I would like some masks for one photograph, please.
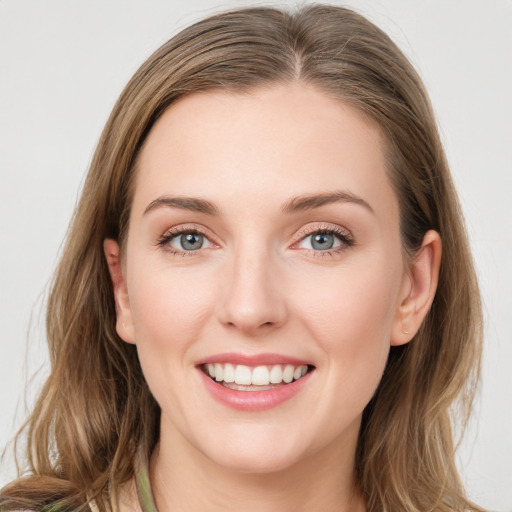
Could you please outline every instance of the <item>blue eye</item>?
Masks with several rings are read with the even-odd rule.
[[[297,245],[299,248],[317,251],[325,251],[336,250],[344,246],[350,246],[352,243],[350,239],[345,234],[341,234],[333,231],[326,231],[322,230],[313,233],[303,238]]]
[[[333,248],[335,242],[335,238],[333,234],[327,233],[318,233],[311,236],[311,245],[313,249],[318,250],[327,250]]]
[[[203,235],[197,232],[185,232],[183,233],[179,233],[167,239],[167,243],[173,248],[179,251],[183,251],[188,252],[195,251],[211,247],[211,242]]]

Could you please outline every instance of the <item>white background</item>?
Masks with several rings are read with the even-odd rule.
[[[254,4],[243,1],[218,2],[203,0],[0,0],[0,449],[12,438],[47,371],[42,308],[47,287],[88,164],[101,130],[114,103],[125,83],[150,53],[185,25],[222,8]],[[343,3],[356,8],[388,32],[415,64],[430,91],[449,158],[467,218],[468,227],[482,287],[486,318],[485,365],[476,415],[460,450],[460,466],[471,497],[494,511],[512,511],[512,164],[512,0],[351,0]],[[0,464],[0,487],[15,475],[10,451]],[[265,4],[284,5],[288,2],[269,2]]]

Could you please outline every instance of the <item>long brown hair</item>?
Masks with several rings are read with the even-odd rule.
[[[47,334],[51,359],[51,373],[23,430],[28,436],[28,475],[18,479],[0,491],[1,509],[26,508],[37,510],[59,500],[69,509],[83,510],[92,497],[100,510],[110,510],[120,485],[133,477],[135,452],[141,446],[149,454],[159,438],[159,409],[144,380],[134,346],[121,341],[116,332],[112,286],[103,252],[103,240],[108,237],[124,242],[129,217],[136,157],[147,135],[158,118],[177,99],[191,93],[209,90],[248,91],[263,85],[301,81],[360,109],[380,126],[387,143],[388,172],[400,204],[402,242],[405,253],[413,257],[428,229],[439,231],[443,241],[443,257],[438,288],[431,310],[413,342],[391,349],[385,372],[376,394],[364,412],[357,451],[356,476],[369,511],[448,511],[481,510],[466,499],[455,465],[452,416],[468,417],[479,369],[482,331],[479,293],[460,208],[443,151],[430,102],[419,77],[397,46],[378,28],[350,9],[312,4],[290,13],[273,8],[250,8],[218,14],[189,27],[158,49],[140,68],[123,91],[102,133],[51,289],[47,314]]]

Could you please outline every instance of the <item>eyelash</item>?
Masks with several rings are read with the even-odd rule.
[[[323,250],[319,250],[303,249],[315,257],[331,257],[341,252],[354,245],[354,241],[351,234],[346,230],[336,226],[328,225],[322,225],[309,229],[305,229],[298,234],[299,240],[291,246],[293,248],[311,236],[319,234],[333,235],[341,242],[340,246],[333,249]],[[176,227],[169,230],[157,240],[156,246],[163,248],[167,251],[174,255],[183,257],[192,256],[196,256],[200,249],[188,251],[175,249],[170,244],[171,241],[179,236],[187,234],[201,235],[209,240],[213,244],[204,230],[197,227],[190,228]]]
[[[173,255],[185,257],[190,256],[195,256],[200,250],[192,251],[188,251],[180,250],[176,249],[169,244],[174,239],[182,235],[188,234],[201,235],[209,240],[208,235],[202,230],[197,227],[188,228],[180,227],[175,227],[177,228],[172,228],[163,235],[158,239],[156,245],[164,249]]]
[[[340,246],[332,249],[324,250],[305,249],[314,257],[333,257],[354,245],[354,241],[352,236],[348,230],[332,225],[323,225],[312,228],[306,228],[298,234],[299,240],[292,245],[292,248],[308,238],[314,235],[320,234],[333,235],[341,242]]]

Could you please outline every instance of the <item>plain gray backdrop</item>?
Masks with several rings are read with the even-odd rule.
[[[224,8],[254,5],[254,2],[193,0],[0,0],[0,450],[12,437],[26,413],[48,369],[44,332],[44,304],[47,287],[86,171],[104,123],[116,99],[129,78],[153,50],[191,22]],[[483,378],[474,418],[460,449],[459,463],[471,497],[481,504],[499,512],[512,511],[512,166],[512,0],[349,0],[342,4],[354,7],[385,30],[408,55],[424,79],[432,99],[445,146],[466,215],[469,234],[480,279],[485,307],[486,331]],[[10,451],[0,464],[0,486],[14,477],[14,467]],[[258,5],[285,5],[293,2],[267,1]]]

